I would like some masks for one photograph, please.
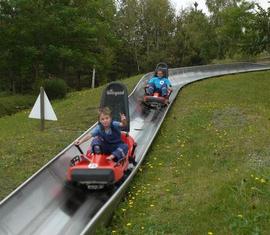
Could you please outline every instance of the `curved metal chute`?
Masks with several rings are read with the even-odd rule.
[[[71,144],[61,152],[57,156],[31,177],[0,203],[0,234],[9,235],[22,234],[85,234],[91,233],[95,230],[96,226],[104,224],[110,217],[126,189],[139,168],[169,109],[171,104],[161,112],[153,110],[147,111],[142,108],[141,103],[144,93],[144,88],[147,81],[152,75],[152,73],[144,75],[129,97],[130,125],[130,135],[132,135],[138,144],[136,151],[136,156],[137,166],[133,168],[132,172],[119,188],[112,193],[99,191],[90,193],[82,192],[65,187],[66,172],[70,161],[75,155],[79,154],[77,149]],[[265,70],[270,69],[270,66],[248,63],[237,63],[239,64],[217,65],[202,66],[171,69],[169,72],[174,91],[170,97],[171,101],[174,101],[180,89],[187,84],[196,81],[210,77],[242,72]],[[82,145],[83,151],[86,151],[89,142]],[[95,124],[82,135],[86,134],[97,124]]]

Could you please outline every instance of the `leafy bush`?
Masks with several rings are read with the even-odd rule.
[[[45,91],[49,98],[50,99],[58,99],[63,98],[65,97],[67,93],[68,87],[65,81],[61,79],[53,79],[49,80],[45,80],[44,84],[43,84]]]
[[[29,95],[9,95],[11,96],[0,97],[0,117],[13,114],[19,111],[24,109],[29,108],[33,105],[36,98],[36,97]]]

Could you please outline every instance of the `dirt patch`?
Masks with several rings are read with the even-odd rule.
[[[249,119],[247,115],[243,111],[236,107],[224,107],[226,108],[216,110],[214,111],[212,119],[213,125],[217,128],[223,128],[221,129],[228,128],[242,127],[244,126],[248,123]]]
[[[248,155],[248,164],[252,169],[256,169],[268,167],[270,166],[270,148],[267,149],[263,151],[257,152],[259,151],[251,153]]]

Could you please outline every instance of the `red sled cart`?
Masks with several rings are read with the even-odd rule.
[[[103,92],[101,103],[101,107],[107,106],[113,111],[113,120],[118,120],[119,113],[123,113],[126,115],[128,123],[124,130],[121,133],[121,138],[124,143],[128,145],[128,152],[125,157],[117,162],[111,160],[107,160],[108,154],[96,154],[92,153],[90,147],[85,155],[82,150],[79,146],[76,146],[80,153],[80,155],[74,157],[71,161],[67,173],[67,180],[69,184],[85,187],[88,189],[95,189],[110,188],[121,182],[130,171],[130,162],[134,165],[136,164],[135,155],[136,144],[133,138],[128,134],[129,130],[129,120],[128,97],[127,89],[123,84],[113,82],[108,85]]]
[[[144,105],[149,108],[158,109],[160,109],[167,106],[169,103],[169,98],[172,92],[172,89],[168,88],[166,96],[160,96],[162,95],[158,92],[154,92],[152,95],[148,95],[146,92],[148,85],[145,88],[145,94],[143,100]],[[155,71],[155,75],[157,75],[157,71],[160,70],[162,70],[163,71],[165,76],[168,78],[168,68],[167,64],[163,63],[159,63],[156,67]]]

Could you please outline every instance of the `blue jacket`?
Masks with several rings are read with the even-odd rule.
[[[105,132],[104,128],[100,122],[91,132],[91,134],[94,138],[95,137],[97,136],[102,138],[105,142],[105,143],[112,144],[117,144],[122,143],[121,136],[121,131],[120,122],[114,121],[112,121],[111,126],[109,130]]]
[[[150,83],[154,84],[157,89],[160,89],[162,85],[166,84],[167,86],[171,86],[171,83],[167,77],[164,77],[160,78],[156,76],[153,76],[148,82],[149,85]]]

